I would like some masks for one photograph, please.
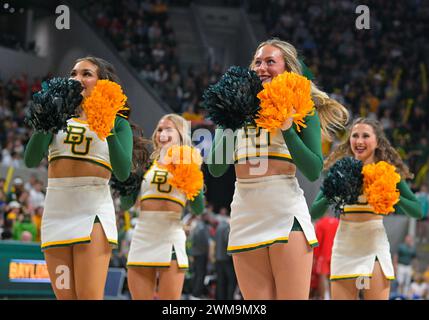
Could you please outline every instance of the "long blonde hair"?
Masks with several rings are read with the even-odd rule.
[[[329,97],[327,93],[321,90],[311,81],[311,94],[319,115],[321,125],[322,135],[327,140],[332,141],[332,139],[338,131],[344,130],[349,117],[349,112],[345,107],[335,100]],[[283,54],[286,70],[292,72],[302,75],[302,69],[298,57],[297,51],[294,46],[287,42],[276,38],[272,38],[259,44],[255,52],[256,52],[261,48],[267,45],[273,46],[279,49]],[[255,56],[250,64],[250,68],[253,69],[255,61]]]
[[[374,155],[375,162],[381,161],[385,161],[396,167],[398,172],[402,178],[413,178],[414,176],[409,170],[407,166],[403,161],[398,153],[391,145],[385,134],[379,121],[367,118],[356,118],[347,131],[346,139],[334,149],[332,153],[326,158],[324,165],[324,169],[327,170],[338,160],[347,156],[354,156],[350,144],[350,138],[353,127],[357,124],[365,124],[371,126],[376,136],[377,146]]]
[[[161,147],[156,140],[156,134],[158,130],[160,122],[163,120],[169,120],[173,123],[179,134],[180,140],[180,145],[185,145],[192,146],[192,141],[190,133],[191,133],[190,126],[187,120],[181,116],[176,114],[171,113],[163,116],[159,121],[153,133],[151,138],[154,149],[150,157],[151,160],[159,160],[160,153],[161,151]]]

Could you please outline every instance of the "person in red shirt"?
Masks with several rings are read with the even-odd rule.
[[[315,264],[314,268],[314,272],[318,277],[318,291],[320,299],[330,300],[330,295],[329,280],[331,256],[333,243],[339,222],[339,219],[332,216],[325,216],[318,220],[315,227],[316,236],[319,242],[319,246],[314,249],[314,260]]]

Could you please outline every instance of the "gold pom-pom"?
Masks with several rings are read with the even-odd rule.
[[[369,204],[374,208],[374,213],[387,215],[395,210],[393,206],[399,201],[400,194],[396,187],[400,180],[400,175],[396,172],[396,168],[384,161],[379,161],[378,163],[365,165],[362,170],[364,185],[364,193]]]
[[[166,164],[162,165],[171,173],[172,177],[168,181],[169,184],[185,193],[188,200],[193,200],[200,192],[204,184],[203,174],[200,168],[203,161],[198,149],[185,145],[183,146],[173,146],[169,148],[163,162]]]
[[[116,115],[119,111],[129,109],[124,106],[127,98],[123,93],[121,86],[114,82],[107,80],[98,80],[90,95],[83,100],[82,107],[86,114],[88,123],[91,130],[95,132],[100,139],[103,140],[109,135],[114,125]]]
[[[257,97],[260,99],[260,109],[255,121],[258,126],[266,129],[271,132],[276,128],[280,128],[286,119],[293,117],[293,121],[296,125],[299,132],[301,127],[306,127],[304,120],[305,116],[314,114],[314,103],[311,97],[311,82],[303,76],[287,71],[273,78],[271,82],[263,84],[264,89],[258,93]]]

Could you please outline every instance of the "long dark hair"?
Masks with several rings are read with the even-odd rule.
[[[118,115],[126,119],[130,124],[133,134],[133,148],[132,167],[132,171],[136,171],[140,169],[144,170],[148,162],[149,158],[149,151],[147,147],[150,143],[150,141],[144,138],[143,129],[129,119],[131,114],[131,107],[127,101],[125,105],[127,108],[127,110],[122,110],[118,112]],[[106,79],[121,85],[120,77],[117,74],[116,70],[113,65],[109,62],[101,58],[92,56],[85,56],[87,57],[80,58],[75,61],[75,65],[76,64],[83,61],[87,61],[97,66],[97,75],[99,79]]]
[[[385,161],[392,165],[394,165],[397,169],[402,178],[406,178],[410,179],[415,176],[410,172],[408,166],[403,161],[398,153],[391,145],[385,134],[381,125],[377,120],[366,118],[356,118],[350,126],[347,132],[346,139],[334,149],[334,151],[326,158],[324,168],[326,170],[338,160],[347,156],[353,156],[352,150],[350,144],[350,137],[353,127],[357,124],[365,124],[372,127],[377,140],[377,147],[375,150],[374,157],[376,162],[381,161]]]
[[[83,61],[88,61],[96,66],[97,66],[97,75],[99,79],[106,79],[121,85],[121,82],[119,77],[117,74],[116,70],[113,65],[109,62],[101,58],[92,56],[85,56],[87,57],[80,58],[75,61],[75,65],[76,64]],[[131,111],[130,106],[127,101],[125,105],[129,110],[122,110],[117,113],[126,119],[129,119]]]

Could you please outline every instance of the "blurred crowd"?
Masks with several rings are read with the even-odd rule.
[[[424,1],[395,1],[381,0],[356,2],[349,0],[327,1],[271,1],[260,8],[260,14],[269,36],[275,36],[291,42],[297,48],[305,62],[316,76],[316,83],[333,97],[344,104],[352,113],[353,117],[362,116],[380,119],[389,138],[415,174],[414,186],[415,192],[429,177],[429,147],[428,143],[429,117],[428,72],[429,60],[427,54],[429,50],[428,33],[429,3]],[[357,29],[355,23],[358,16],[355,12],[357,6],[366,4],[369,10],[369,29]]]
[[[428,26],[425,22],[429,17],[429,4],[422,1],[393,2],[386,0],[375,0],[368,4],[370,29],[357,29],[354,22],[358,16],[355,11],[357,5],[355,1],[345,0],[319,2],[315,1],[298,1],[273,0],[267,1],[222,1],[225,6],[241,6],[251,13],[259,15],[266,28],[268,36],[281,38],[294,44],[305,62],[316,76],[315,82],[323,89],[349,109],[353,117],[362,116],[376,118],[381,121],[388,136],[416,176],[413,187],[416,192],[429,177],[428,112],[429,99],[427,70],[429,59],[425,53],[429,51],[429,44],[427,40]],[[168,16],[168,5],[171,1],[153,0],[127,0],[117,1],[105,0],[88,6],[86,12],[100,31],[108,37],[124,59],[132,65],[140,77],[149,83],[175,112],[184,114],[185,118],[193,121],[195,126],[202,124],[213,130],[201,107],[201,99],[204,89],[218,80],[224,70],[218,64],[192,67],[182,71],[178,62],[175,34]],[[172,1],[173,5],[184,5],[179,1]]]
[[[8,79],[0,79],[0,163],[5,167],[11,166],[15,168],[22,167],[23,163],[22,159],[24,150],[24,146],[30,137],[31,131],[24,123],[25,113],[25,105],[32,94],[40,90],[42,81],[52,76],[48,75],[43,78],[30,79],[25,73]]]
[[[198,68],[190,67],[186,70],[181,70],[178,60],[176,35],[168,15],[168,1],[156,0],[146,0],[142,1],[130,0],[115,1],[111,0],[91,1],[83,10],[84,14],[93,24],[99,32],[108,39],[118,52],[120,56],[132,66],[140,78],[150,84],[162,100],[168,104],[175,113],[186,113],[188,117],[196,121],[204,119],[201,106],[201,96],[204,89],[210,84],[215,83],[223,71],[217,63],[209,68]]]

